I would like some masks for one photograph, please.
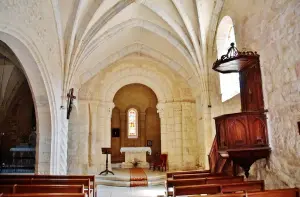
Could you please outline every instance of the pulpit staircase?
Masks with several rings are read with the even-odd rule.
[[[214,138],[214,140],[212,144],[211,150],[208,156],[209,162],[210,172],[213,173],[221,173],[229,175],[233,175],[235,169],[233,165],[233,162],[227,158],[225,158],[221,157],[218,151],[218,148],[216,138]]]

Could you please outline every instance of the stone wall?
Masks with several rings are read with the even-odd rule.
[[[80,118],[76,121],[88,119],[84,124],[80,124],[79,128],[81,128],[86,131],[82,131],[86,135],[90,133],[88,138],[82,135],[80,140],[87,139],[86,144],[90,144],[91,148],[87,149],[88,159],[83,159],[87,164],[88,168],[87,173],[96,173],[104,169],[105,165],[105,157],[98,153],[101,147],[111,146],[111,119],[113,108],[120,104],[114,103],[113,99],[119,90],[123,87],[129,84],[142,84],[152,89],[158,99],[158,104],[154,106],[150,105],[158,112],[160,120],[161,153],[168,153],[168,162],[170,170],[179,169],[195,169],[199,164],[200,153],[198,147],[199,147],[198,136],[196,125],[196,104],[191,90],[184,79],[177,74],[166,67],[150,61],[146,58],[138,57],[128,57],[127,59],[112,65],[101,72],[82,86],[79,91],[78,113]],[[69,134],[69,140],[76,144],[69,144],[70,152],[77,151],[76,156],[68,160],[68,164],[76,166],[77,158],[84,154],[80,149],[75,147],[77,143],[72,137],[76,137],[75,134]],[[86,108],[89,104],[94,106],[89,108],[95,110],[96,114],[86,112]],[[70,170],[69,173],[79,173],[79,171]],[[77,167],[84,168],[81,164]],[[118,109],[123,110],[121,105]],[[70,129],[69,133],[74,131]]]
[[[235,26],[236,38],[239,48],[257,51],[260,56],[263,83],[265,107],[269,112],[267,113],[268,119],[269,141],[272,151],[269,161],[261,160],[252,165],[250,175],[252,179],[265,179],[267,188],[300,187],[300,165],[299,161],[300,157],[300,136],[297,127],[297,122],[300,118],[300,72],[300,59],[299,55],[300,51],[300,27],[299,23],[300,13],[300,2],[297,0],[284,0],[280,1],[266,0],[265,1],[257,0],[242,1],[236,0],[226,0],[219,19],[227,15],[232,18]],[[235,107],[237,108],[237,103],[228,103],[228,109]]]

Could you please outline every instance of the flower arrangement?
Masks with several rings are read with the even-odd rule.
[[[134,158],[131,163],[132,163],[134,168],[135,168],[142,162],[138,160],[139,159]]]

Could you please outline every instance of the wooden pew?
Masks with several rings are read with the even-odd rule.
[[[209,195],[206,197],[299,197],[299,189],[297,188],[290,188],[286,189],[281,189],[271,190],[267,190],[260,192],[241,193],[222,194]],[[194,195],[192,196],[188,196],[191,197],[203,197],[200,195]]]
[[[214,177],[229,177],[231,176],[227,176],[221,173],[196,173],[194,174],[179,174],[173,175],[173,179],[186,179],[199,178]]]
[[[221,186],[221,191],[223,194],[226,193],[235,193],[240,191],[241,192],[257,192],[264,191],[265,189],[264,181],[263,180],[260,180],[256,181],[247,181],[247,182],[223,184]]]
[[[29,193],[25,194],[4,194],[0,197],[85,197],[85,194],[73,193]]]
[[[173,197],[180,196],[184,195],[184,196],[188,195],[201,194],[216,194],[221,192],[221,187],[220,185],[216,185],[211,184],[207,185],[197,185],[185,186],[181,186],[173,187]]]
[[[189,171],[181,171],[167,172],[167,178],[171,178],[174,176],[172,175],[179,174],[195,174],[204,173],[209,174],[210,172],[210,170],[191,170]]]
[[[166,192],[164,193],[168,196],[173,196],[173,191],[169,191],[169,188],[172,188],[176,186],[182,186],[197,185],[201,185],[206,183],[206,182],[205,178],[200,178],[202,179],[183,179],[179,180],[167,179],[167,181],[165,183]]]
[[[251,181],[247,182],[236,183],[222,184],[212,184],[198,185],[182,186],[176,187],[175,185],[174,189],[173,196],[188,195],[210,194],[236,192],[251,192],[264,191],[264,181]]]
[[[98,196],[96,194],[97,188],[96,190],[95,175],[0,175],[0,180],[3,179],[33,179],[31,178],[38,179],[90,179],[90,188],[92,189],[94,196],[94,197]]]
[[[34,178],[28,179],[20,179],[14,178],[16,179],[0,179],[0,185],[11,185],[15,184],[22,185],[84,185],[86,189],[85,190],[89,197],[90,195],[90,179],[32,179]]]
[[[13,193],[84,193],[84,185],[16,185],[15,184]],[[5,193],[4,191],[3,193]]]
[[[244,180],[244,176],[231,176],[227,177],[207,177],[206,180],[206,184],[220,184],[224,183],[222,184],[231,183],[236,183],[243,182]]]
[[[0,194],[3,193],[13,193],[14,189],[14,185],[0,185]]]
[[[206,178],[190,179],[167,179],[165,184],[166,190],[166,194],[168,194],[168,196],[172,196],[173,194],[173,192],[169,190],[171,188],[175,186],[183,186],[194,185],[209,184],[236,183],[242,182],[244,181],[244,177],[243,176],[239,176],[233,177],[229,176],[231,177],[210,177]]]

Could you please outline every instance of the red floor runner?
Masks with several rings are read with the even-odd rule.
[[[148,186],[147,176],[146,174],[142,168],[131,168],[130,171],[130,187],[147,186]]]

